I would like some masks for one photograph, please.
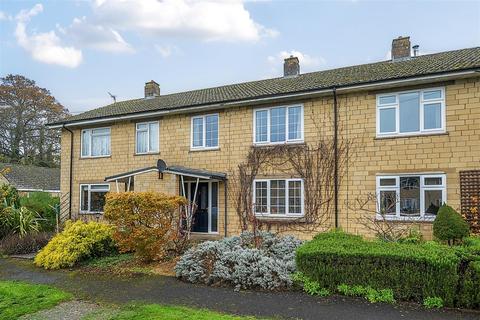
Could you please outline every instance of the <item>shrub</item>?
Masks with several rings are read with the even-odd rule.
[[[92,222],[87,223],[80,221],[73,222],[67,221],[65,228],[62,232],[56,235],[37,255],[34,261],[35,265],[43,267],[46,269],[56,269],[74,266],[78,262],[93,257],[107,255],[115,251],[115,246],[112,239],[114,227],[104,223]]]
[[[49,193],[43,192],[33,192],[28,195],[20,198],[20,205],[30,210],[35,212],[42,218],[41,222],[41,229],[44,231],[51,231],[55,230],[56,224],[56,220],[57,210],[60,201],[58,197],[52,197]]]
[[[104,215],[106,219],[116,227],[114,238],[116,240],[121,252],[134,252],[135,256],[143,261],[159,260],[163,258],[174,240],[179,236],[179,232],[174,227],[176,219],[178,219],[177,213],[180,206],[186,204],[186,199],[178,196],[169,196],[164,194],[151,192],[127,192],[123,193],[107,193]]]
[[[226,238],[218,241],[208,241],[201,243],[197,246],[189,249],[181,258],[175,268],[177,277],[185,281],[213,285],[221,285],[226,284],[235,286],[236,290],[242,289],[257,288],[270,290],[290,288],[292,284],[291,274],[296,271],[294,258],[296,249],[302,242],[292,236],[281,237],[265,232],[258,232],[255,238],[249,231],[238,236]]]
[[[297,272],[292,275],[292,280],[300,285],[307,294],[312,295],[317,295],[323,297],[325,297],[330,295],[330,291],[326,288],[322,288],[318,282],[313,280],[312,280],[300,272]]]
[[[10,234],[6,236],[0,240],[0,253],[6,255],[35,253],[46,245],[49,241],[52,238],[53,234],[49,232],[40,232],[38,233],[30,233],[22,237],[17,234]]]
[[[312,279],[318,281],[320,286],[334,291],[341,284],[369,286],[377,290],[391,288],[395,296],[400,299],[422,301],[424,297],[433,296],[442,297],[447,305],[453,305],[458,278],[457,270],[460,260],[454,249],[434,243],[416,244],[416,245],[363,240],[361,237],[347,234],[339,231],[318,234],[313,240],[302,245],[297,251],[296,260],[298,269]]]
[[[430,309],[435,308],[442,308],[443,306],[443,299],[439,297],[427,297],[426,299],[425,297],[423,304],[426,308]]]
[[[17,189],[11,186],[6,184],[2,184],[1,186],[0,184],[0,207],[8,207],[12,206],[15,207],[19,207],[20,205],[20,201],[19,203],[20,198]]]
[[[459,289],[457,296],[457,306],[474,309],[479,309],[480,307],[480,261],[470,261],[467,265],[463,274],[460,280]]]
[[[464,220],[462,216],[451,207],[447,205],[442,205],[439,210],[435,220],[433,224],[433,235],[439,240],[448,242],[450,244],[454,244],[456,240],[460,240],[468,236],[469,232],[469,227],[468,223]]]
[[[348,296],[361,296],[366,298],[369,302],[374,303],[380,302],[387,303],[395,303],[394,295],[392,289],[383,289],[377,290],[369,286],[365,287],[360,285],[351,286],[347,284],[342,284],[337,287],[337,291],[342,294]]]
[[[17,234],[21,236],[24,236],[30,233],[38,232],[40,229],[40,224],[41,218],[34,212],[24,207],[18,207],[11,206],[3,209],[0,219],[3,226],[4,231],[4,235],[9,234]]]

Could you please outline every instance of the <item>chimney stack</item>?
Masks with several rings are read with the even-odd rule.
[[[292,77],[297,76],[300,74],[300,70],[299,59],[297,58],[292,55],[288,58],[284,59],[284,77]]]
[[[159,84],[152,80],[150,81],[145,83],[144,92],[146,100],[148,98],[153,98],[159,96],[160,96],[160,88]]]
[[[405,60],[410,58],[411,56],[411,48],[410,37],[404,37],[400,36],[392,41],[392,46],[391,53],[392,61]]]

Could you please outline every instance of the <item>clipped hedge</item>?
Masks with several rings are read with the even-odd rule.
[[[317,235],[314,239],[299,247],[296,253],[297,269],[314,280],[318,281],[320,286],[334,291],[341,284],[370,286],[375,289],[392,289],[396,298],[421,302],[428,297],[441,297],[447,306],[454,306],[457,285],[459,281],[457,269],[461,260],[454,249],[434,243],[416,244],[387,243],[362,240],[360,236],[351,235],[337,231]]]
[[[465,270],[463,276],[460,281],[459,290],[457,297],[457,306],[473,309],[480,309],[480,261],[470,261],[467,265]]]

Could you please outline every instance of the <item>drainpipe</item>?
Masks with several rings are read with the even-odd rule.
[[[337,94],[335,86],[333,89],[334,104],[333,108],[334,114],[334,205],[335,225],[335,229],[339,228],[338,204],[338,147],[338,117],[337,98]]]
[[[227,180],[225,180],[223,181],[224,185],[224,235],[226,238],[228,234],[227,231],[227,207],[228,209],[227,202]]]
[[[69,132],[70,132],[70,161],[69,166],[70,164],[69,171],[69,181],[70,179],[69,186],[69,218],[71,221],[72,213],[72,200],[73,180],[73,148],[74,136],[73,132],[64,125],[61,127]]]

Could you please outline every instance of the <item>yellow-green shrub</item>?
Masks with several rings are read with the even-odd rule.
[[[113,239],[113,234],[114,228],[106,223],[92,222],[85,223],[81,221],[72,222],[67,221],[65,229],[54,237],[37,255],[34,261],[35,265],[43,267],[46,269],[57,269],[74,266],[77,262],[96,256],[100,256],[108,254],[115,250],[115,245]]]
[[[160,260],[165,254],[171,244],[179,235],[179,230],[177,230],[178,210],[180,206],[186,204],[186,199],[178,196],[171,196],[159,193],[151,192],[127,192],[123,193],[111,193],[107,194],[104,210],[104,215],[107,220],[116,226],[114,237],[118,245],[121,252],[134,252],[135,256],[144,261]]]

